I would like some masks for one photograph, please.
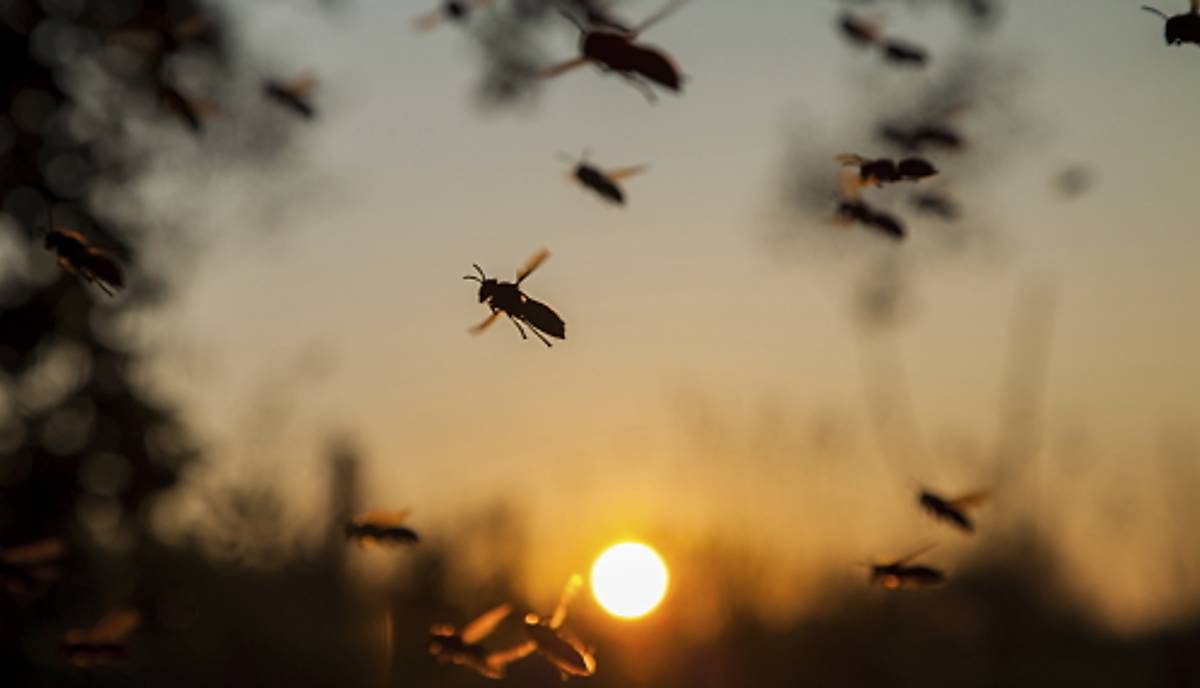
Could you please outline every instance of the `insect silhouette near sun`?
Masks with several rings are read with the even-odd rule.
[[[414,19],[413,24],[414,29],[421,32],[425,32],[434,29],[446,21],[457,22],[463,22],[476,10],[482,9],[493,4],[493,0],[444,0],[438,7]]]
[[[863,563],[869,570],[869,582],[873,585],[879,585],[889,590],[902,589],[918,589],[937,586],[946,583],[946,574],[939,569],[926,565],[909,563],[934,547],[929,545],[898,559],[884,563]]]
[[[466,275],[463,279],[479,282],[478,298],[480,303],[485,303],[492,311],[490,316],[478,325],[468,330],[473,334],[480,334],[502,315],[507,315],[519,331],[523,339],[528,339],[523,323],[548,347],[552,346],[546,335],[559,339],[565,339],[565,324],[561,317],[545,304],[531,298],[520,289],[521,283],[549,257],[550,251],[543,249],[531,257],[517,273],[515,282],[502,282],[487,276],[478,264],[473,265],[479,275]]]
[[[397,512],[373,511],[354,518],[344,525],[344,536],[362,547],[387,544],[414,545],[420,542],[419,534],[402,524],[407,518],[411,510],[402,510]]]
[[[918,504],[929,513],[937,519],[948,521],[967,533],[974,533],[974,524],[968,514],[968,510],[981,504],[988,498],[990,492],[986,490],[975,491],[952,499],[944,497],[928,489],[921,489],[918,498]]]
[[[55,253],[58,264],[67,271],[77,274],[86,282],[95,284],[109,296],[115,296],[115,291],[125,287],[124,271],[120,264],[107,250],[91,245],[88,239],[79,232],[68,230],[54,229],[51,221],[51,228],[44,240],[44,247]]]
[[[682,91],[683,76],[675,61],[661,49],[638,41],[639,36],[649,28],[674,12],[690,0],[672,0],[661,10],[631,30],[622,30],[609,24],[586,24],[567,14],[563,13],[580,31],[580,56],[544,70],[540,75],[544,78],[554,77],[591,63],[603,71],[616,73],[641,92],[650,103],[657,99],[652,84],[674,92]]]
[[[448,624],[435,625],[430,630],[428,649],[439,661],[466,667],[487,678],[500,679],[505,676],[507,665],[528,655],[532,650],[524,642],[507,650],[493,651],[481,644],[511,612],[511,605],[502,604],[486,612],[459,630]]]
[[[618,182],[642,173],[648,169],[648,165],[639,165],[609,170],[604,170],[589,163],[587,159],[589,153],[585,151],[582,157],[577,161],[567,154],[559,154],[563,159],[573,165],[573,169],[569,174],[569,178],[594,192],[606,201],[616,205],[625,205],[625,195]]]
[[[315,108],[312,103],[312,94],[318,83],[317,79],[311,75],[306,74],[294,78],[286,82],[274,80],[266,80],[263,85],[263,92],[264,96],[291,110],[306,119],[313,119],[316,115]]]
[[[1169,16],[1157,8],[1143,5],[1142,9],[1160,16],[1165,20],[1164,35],[1165,40],[1168,45],[1180,45],[1186,43],[1200,45],[1200,0],[1190,0],[1190,7],[1188,12],[1172,16]]]
[[[588,677],[595,673],[597,664],[593,654],[574,633],[564,627],[568,606],[578,592],[583,582],[582,576],[575,574],[568,580],[553,615],[547,619],[531,612],[524,617],[525,631],[529,639],[525,644],[516,648],[513,652],[522,652],[526,655],[535,651],[559,671],[564,681],[572,677]]]

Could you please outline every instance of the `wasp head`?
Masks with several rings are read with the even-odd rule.
[[[478,276],[474,275],[468,275],[463,277],[463,279],[477,281],[480,285],[478,293],[478,297],[480,304],[490,299],[495,292],[498,285],[497,279],[492,278],[488,278],[480,266],[474,263],[473,266],[478,273]]]

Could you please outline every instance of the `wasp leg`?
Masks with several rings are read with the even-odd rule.
[[[531,331],[548,347],[552,347],[551,341],[547,340],[537,328],[530,325]]]
[[[518,320],[510,315],[509,314],[510,321],[515,325],[523,339],[528,339],[527,335],[525,331],[521,326]]]
[[[622,73],[621,75],[624,79],[644,96],[648,103],[652,104],[656,104],[657,100],[657,96],[653,90],[653,88],[634,75]]]

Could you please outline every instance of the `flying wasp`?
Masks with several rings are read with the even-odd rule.
[[[40,586],[58,579],[61,574],[61,565],[65,550],[63,542],[56,538],[49,538],[22,545],[0,549],[0,587],[15,595],[27,595]]]
[[[654,102],[656,98],[651,82],[673,92],[681,92],[683,76],[673,59],[659,48],[637,42],[638,37],[652,26],[667,17],[689,0],[672,0],[661,10],[631,30],[622,30],[607,24],[584,25],[569,14],[563,14],[580,30],[580,56],[544,70],[540,75],[544,78],[551,78],[591,63],[606,71],[617,73],[642,92],[648,101]]]
[[[887,212],[876,210],[862,199],[861,190],[865,183],[860,173],[851,167],[845,166],[839,169],[840,200],[834,216],[834,223],[845,225],[855,222],[876,230],[894,239],[903,239],[906,235],[905,225],[897,217]]]
[[[77,274],[89,283],[94,283],[109,296],[114,296],[114,291],[125,286],[124,272],[121,266],[106,250],[91,245],[85,236],[75,231],[54,229],[51,220],[50,229],[44,240],[44,247],[56,254],[58,264],[67,271]]]
[[[890,590],[905,588],[914,589],[937,586],[946,582],[946,577],[943,571],[930,566],[908,563],[933,548],[930,544],[906,556],[887,563],[869,563],[863,564],[869,568],[869,582],[874,585],[880,585]]]
[[[567,607],[578,592],[583,582],[582,576],[575,574],[567,582],[554,613],[548,620],[532,612],[525,615],[525,630],[529,638],[528,642],[519,648],[527,654],[535,650],[560,672],[562,679],[567,680],[570,676],[585,677],[593,675],[597,669],[594,654],[570,631],[563,627],[567,613]]]
[[[128,656],[127,636],[136,629],[140,622],[140,616],[137,611],[126,609],[110,611],[90,628],[69,630],[64,634],[60,646],[69,663],[82,668],[91,668],[119,663]]]
[[[839,17],[838,26],[844,36],[855,45],[862,47],[879,47],[884,60],[900,65],[924,66],[929,60],[928,52],[921,46],[900,39],[885,37],[879,22],[867,20],[848,12],[843,12]]]
[[[177,87],[164,81],[159,83],[157,90],[160,103],[169,111],[178,118],[196,135],[203,133],[205,119],[222,114],[222,108],[215,103],[194,97],[186,94]]]
[[[492,324],[501,314],[507,315],[519,331],[523,339],[528,339],[522,322],[548,347],[553,346],[543,334],[560,339],[565,339],[565,322],[548,306],[528,296],[520,290],[520,284],[550,256],[549,250],[543,249],[531,257],[517,273],[515,282],[501,282],[493,278],[488,278],[479,264],[472,264],[479,276],[467,275],[462,279],[479,281],[478,299],[480,303],[486,303],[492,312],[488,318],[469,330],[472,334],[479,334]]]
[[[1142,9],[1160,16],[1165,20],[1164,35],[1167,45],[1180,45],[1186,43],[1200,45],[1200,0],[1190,0],[1190,10],[1186,13],[1170,16],[1156,8],[1143,5]]]
[[[439,7],[414,19],[412,24],[416,30],[423,32],[431,30],[446,21],[461,22],[466,20],[473,11],[492,5],[493,0],[444,0]]]
[[[967,510],[980,504],[988,498],[990,492],[986,490],[977,491],[951,499],[946,498],[928,489],[922,489],[919,494],[918,504],[937,519],[949,521],[964,531],[970,533],[974,532],[974,524],[967,514]]]
[[[907,157],[896,161],[889,158],[869,159],[853,154],[840,154],[834,159],[846,167],[857,167],[862,184],[881,187],[885,184],[907,181],[918,181],[936,176],[939,172],[933,164],[923,158],[915,157]]]
[[[526,647],[529,643],[522,643],[512,649],[494,652],[489,650],[481,644],[511,612],[511,604],[502,604],[483,614],[458,631],[446,623],[431,627],[427,648],[439,661],[467,667],[488,678],[497,679],[504,678],[508,664],[526,656],[532,651]]]
[[[311,96],[318,83],[315,77],[308,75],[303,75],[286,82],[271,80],[264,81],[263,92],[266,97],[295,112],[306,119],[313,119],[316,113],[311,101]]]
[[[617,183],[623,180],[642,173],[649,168],[645,165],[639,165],[605,171],[588,163],[586,150],[583,157],[577,161],[565,154],[561,157],[575,166],[569,174],[570,178],[594,192],[604,199],[616,205],[625,205],[625,195]]]
[[[420,542],[418,534],[408,527],[401,525],[408,517],[410,510],[402,510],[397,512],[373,511],[354,518],[344,525],[344,534],[347,540],[353,541],[362,547],[393,544],[404,545],[414,545]]]

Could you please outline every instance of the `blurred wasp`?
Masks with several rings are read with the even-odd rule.
[[[488,278],[479,265],[472,265],[480,275],[469,275],[462,278],[479,282],[478,298],[480,303],[486,303],[493,313],[483,322],[469,330],[473,334],[479,334],[492,324],[501,314],[507,315],[517,328],[524,340],[528,338],[520,323],[525,323],[548,348],[551,344],[542,333],[560,339],[565,339],[565,323],[550,307],[524,294],[520,288],[521,283],[549,257],[549,250],[543,249],[531,257],[517,273],[515,282],[500,282],[493,278]]]
[[[661,10],[631,30],[624,30],[605,24],[586,26],[568,14],[563,14],[581,31],[580,56],[547,69],[540,74],[544,78],[551,78],[591,63],[603,70],[617,73],[642,92],[648,101],[654,102],[656,95],[650,83],[656,84],[671,91],[678,92],[682,89],[683,76],[673,59],[657,47],[637,42],[637,38],[649,28],[671,14],[689,0],[672,0]]]
[[[885,60],[900,65],[924,66],[929,60],[927,51],[922,47],[912,43],[898,39],[885,37],[879,23],[861,18],[849,12],[843,12],[839,18],[838,25],[843,35],[854,44],[863,47],[879,47]]]
[[[307,119],[313,119],[316,113],[311,101],[311,96],[318,83],[315,77],[308,75],[303,75],[286,82],[271,80],[264,81],[263,92],[266,97],[273,100]]]
[[[511,612],[510,604],[502,604],[483,614],[465,626],[460,631],[447,624],[436,625],[431,628],[428,644],[429,651],[441,662],[467,667],[488,678],[499,679],[505,676],[507,665],[528,655],[532,651],[526,647],[529,643],[523,643],[509,650],[494,652],[480,644]]]
[[[563,159],[574,165],[574,169],[569,173],[570,178],[591,190],[606,200],[614,204],[621,205],[626,204],[624,194],[617,182],[642,173],[649,167],[645,165],[639,165],[605,171],[587,162],[587,151],[578,161],[565,154],[560,154]]]
[[[203,132],[205,119],[222,114],[222,110],[220,106],[212,102],[193,97],[184,93],[177,87],[161,80],[157,88],[159,100],[168,110],[182,121],[193,133],[198,134]]]
[[[945,583],[946,579],[944,572],[930,566],[907,563],[934,547],[930,545],[922,548],[902,558],[884,564],[872,563],[863,564],[870,569],[869,580],[872,585],[880,585],[890,590],[903,588],[916,589],[935,586]]]
[[[553,615],[547,620],[534,613],[528,613],[525,617],[525,630],[529,638],[528,642],[518,648],[528,654],[535,650],[559,671],[564,682],[571,676],[586,677],[593,675],[596,670],[596,662],[592,651],[585,647],[578,637],[562,626],[566,618],[568,606],[584,582],[579,574],[574,574],[568,581]]]
[[[439,7],[414,19],[413,23],[415,30],[423,32],[432,30],[445,21],[461,22],[466,20],[472,11],[492,5],[493,0],[444,0]]]
[[[48,538],[23,545],[0,549],[0,585],[12,595],[26,595],[32,593],[38,586],[58,579],[61,574],[61,563],[64,556],[65,548],[61,540],[54,538]]]
[[[948,499],[927,489],[922,489],[919,494],[918,504],[936,518],[940,520],[947,520],[966,532],[974,532],[974,525],[967,513],[968,509],[977,506],[987,499],[990,491],[984,490],[977,491],[952,499]]]
[[[89,629],[72,629],[65,633],[61,642],[61,650],[71,664],[83,668],[90,668],[115,664],[125,659],[128,655],[127,636],[136,629],[140,622],[140,617],[137,611],[126,609],[110,611]]]
[[[1143,5],[1141,9],[1161,16],[1165,21],[1164,35],[1167,45],[1177,45],[1188,43],[1200,45],[1200,0],[1190,0],[1190,8],[1189,12],[1172,16],[1168,16],[1159,9]]]
[[[954,221],[960,218],[962,214],[962,206],[943,191],[935,190],[928,190],[915,193],[909,197],[909,203],[915,209],[926,214],[935,216],[946,221]]]
[[[109,296],[114,296],[114,290],[125,286],[124,272],[121,266],[106,250],[90,245],[86,237],[76,231],[55,229],[51,218],[50,229],[44,240],[44,247],[56,254],[57,263],[67,271],[77,274],[89,283],[94,283]]]
[[[834,217],[835,222],[843,225],[855,222],[876,230],[895,239],[903,239],[906,235],[906,230],[902,222],[892,214],[876,210],[862,199],[861,190],[865,183],[860,173],[847,165],[839,169],[839,183],[841,195]]]
[[[410,510],[402,510],[397,512],[373,511],[354,518],[344,525],[344,534],[347,539],[355,542],[362,547],[391,544],[408,545],[418,544],[420,539],[417,533],[411,529],[401,525],[408,517]]]
[[[857,167],[859,176],[863,184],[881,187],[885,184],[907,181],[919,181],[938,175],[938,170],[934,165],[923,158],[915,157],[902,158],[898,162],[888,158],[870,160],[854,154],[840,154],[834,159],[846,167]]]

